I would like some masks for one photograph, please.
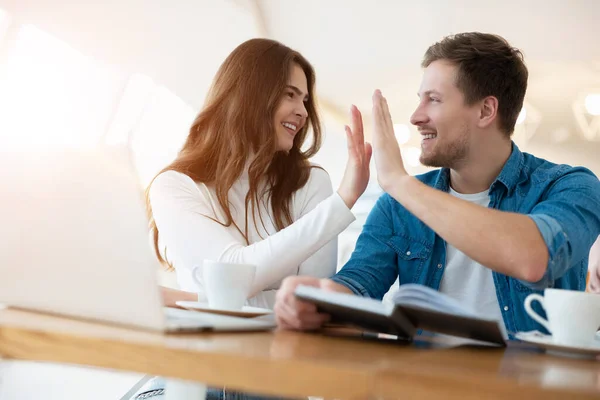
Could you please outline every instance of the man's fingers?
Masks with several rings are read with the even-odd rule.
[[[292,305],[285,303],[279,303],[276,307],[276,316],[278,325],[284,328],[301,330],[316,329],[320,327],[325,322],[330,318],[327,314],[321,314],[316,312],[316,307],[312,307],[298,308]]]
[[[383,136],[382,138],[384,128],[382,124],[383,118],[383,114],[381,104],[381,96],[378,90],[373,94],[373,123],[374,127],[373,138],[373,145],[379,149],[382,142]]]
[[[382,105],[384,117],[384,121],[386,129],[386,133],[393,133],[393,124],[391,114],[389,110],[389,107],[386,98],[382,96]]]
[[[378,88],[373,95],[373,100],[374,110],[377,109],[377,122],[383,130],[379,133],[386,134],[393,133],[393,125],[391,115],[387,101]]]
[[[278,316],[277,319],[278,326],[284,329],[293,330],[315,330],[320,328],[328,319],[324,318],[320,318],[319,320],[311,321],[301,320],[290,318],[287,316]],[[323,314],[319,314],[320,317]]]
[[[275,306],[275,310],[276,320],[277,324],[282,328],[287,329],[295,329],[293,321],[293,313],[290,311],[288,306],[282,301],[278,301]]]
[[[279,327],[285,329],[306,330],[319,328],[322,324],[330,318],[328,315],[318,313],[316,305],[300,300],[295,297],[294,291],[299,284],[304,284],[312,286],[319,287],[320,283],[319,279],[311,277],[292,277],[284,279],[280,289],[277,293],[275,306],[274,308],[276,321]],[[351,134],[350,128],[346,133]]]
[[[276,305],[277,311],[281,311],[283,314],[291,314],[295,317],[301,314],[312,313],[316,313],[317,308],[314,304],[302,301],[296,298],[293,289],[288,289],[286,290],[280,289],[280,292],[278,293]]]
[[[284,306],[286,310],[292,310],[293,314],[297,314],[316,313],[317,308],[316,305],[297,299],[293,293],[285,297],[282,302],[282,306]]]
[[[385,121],[384,120],[385,115],[383,105],[383,98],[380,91],[376,90],[373,96],[373,103],[374,117],[376,124],[381,125],[381,123]]]
[[[290,277],[284,279],[280,288],[277,293],[277,299],[282,299],[286,297],[294,292],[297,286],[301,285],[305,285],[309,286],[318,287],[320,283],[319,279],[317,278],[305,276],[296,276]]]
[[[593,274],[591,274],[589,280],[589,287],[591,291],[595,293],[599,293],[600,291],[600,280],[598,276]]]

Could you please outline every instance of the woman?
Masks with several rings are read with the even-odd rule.
[[[177,158],[157,175],[149,187],[147,195],[156,255],[175,269],[178,283],[183,292],[165,290],[165,304],[171,304],[179,299],[205,299],[205,288],[197,285],[192,277],[192,270],[206,259],[237,263],[254,264],[257,268],[248,305],[273,308],[276,291],[285,277],[298,274],[329,278],[335,272],[337,256],[337,236],[355,219],[350,209],[365,189],[369,179],[370,144],[364,142],[360,112],[353,106],[353,127],[358,127],[357,132],[347,127],[348,160],[343,180],[337,192],[333,193],[329,176],[324,170],[310,163],[309,158],[316,154],[321,144],[321,128],[314,97],[315,75],[312,67],[301,54],[275,41],[264,39],[252,39],[238,46],[222,64],[214,80],[203,109],[193,123],[188,137]]]
[[[147,192],[155,250],[159,259],[174,267],[180,289],[198,294],[203,301],[205,288],[198,286],[192,278],[192,270],[206,259],[258,265],[248,305],[273,308],[275,292],[284,277],[299,274],[329,278],[335,271],[337,256],[337,237],[354,219],[350,209],[365,189],[369,178],[370,145],[364,143],[362,131],[356,132],[346,127],[349,158],[344,178],[337,192],[333,194],[329,177],[324,170],[308,162],[319,149],[322,137],[314,96],[315,76],[311,65],[300,54],[277,42],[265,39],[252,39],[242,44],[231,53],[219,69],[207,97],[205,106],[192,125],[189,135],[177,158],[154,178]],[[360,115],[356,109],[353,117],[359,126]],[[305,146],[310,133],[313,139]]]

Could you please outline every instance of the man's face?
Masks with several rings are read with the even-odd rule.
[[[422,138],[420,162],[424,165],[434,167],[444,167],[456,169],[466,161],[470,148],[471,133],[476,124],[479,113],[478,107],[465,105],[463,94],[455,84],[457,67],[444,60],[433,61],[425,70],[418,95],[420,99],[418,106],[411,117],[411,123],[417,126]]]

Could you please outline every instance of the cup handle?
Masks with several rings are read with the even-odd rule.
[[[531,304],[532,302],[537,300],[542,306],[545,310],[544,297],[538,294],[534,293],[527,296],[525,300],[524,305],[525,310],[530,317],[542,325],[550,332],[551,332],[550,326],[548,321],[543,318],[532,309]]]
[[[197,273],[200,271],[201,267],[199,266],[193,267],[191,273],[192,279],[196,285],[198,285],[201,289],[203,286],[203,284],[198,277]]]

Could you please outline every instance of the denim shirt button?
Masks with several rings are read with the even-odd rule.
[[[411,254],[411,251],[407,251],[406,254],[408,256],[412,255]]]
[[[437,265],[437,268],[441,269],[442,268],[442,264],[441,263]]]
[[[508,306],[504,306],[504,311],[508,311],[509,309],[509,307]]]

